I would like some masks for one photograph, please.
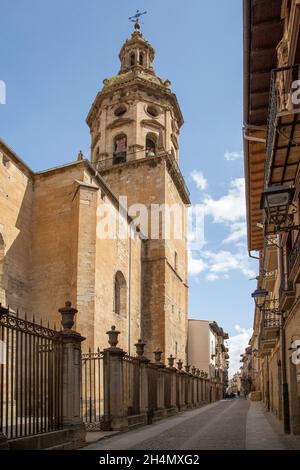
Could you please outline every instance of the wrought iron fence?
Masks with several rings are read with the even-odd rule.
[[[273,148],[273,144],[277,130],[277,114],[286,111],[291,111],[297,107],[299,107],[299,103],[293,103],[292,97],[295,90],[292,86],[293,82],[300,79],[300,64],[297,64],[272,70],[271,75],[268,118],[267,129],[266,156],[265,165],[265,187],[267,188],[269,181]]]
[[[98,347],[97,353],[90,350],[86,353],[82,353],[82,394],[81,407],[82,417],[87,430],[100,430],[104,413],[104,375],[103,354]]]
[[[0,432],[5,434],[9,439],[23,437],[56,430],[62,428],[62,374],[63,370],[62,357],[62,342],[57,332],[34,321],[29,321],[0,306],[0,336],[3,353],[0,363]]]

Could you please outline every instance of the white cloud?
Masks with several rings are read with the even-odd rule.
[[[206,195],[202,203],[205,215],[211,215],[214,223],[230,223],[239,221],[245,219],[245,178],[237,178],[232,180],[227,194],[217,199],[213,199],[210,195]]]
[[[246,278],[255,277],[255,272],[251,268],[247,253],[244,249],[241,249],[237,252],[233,252],[225,250],[215,251],[209,251],[207,250],[199,252],[196,258],[193,257],[193,252],[190,252],[189,257],[189,274],[193,276],[197,275],[207,270],[206,280],[210,281],[214,281],[220,278],[228,280],[230,272],[235,271],[242,273]]]
[[[220,279],[220,278],[217,274],[213,273],[209,273],[206,277],[207,280],[212,282]]]
[[[195,182],[198,189],[202,190],[202,191],[206,189],[208,185],[207,181],[204,176],[202,172],[197,170],[193,170],[191,174],[191,176],[194,182]]]
[[[255,272],[251,268],[250,262],[245,245],[246,231],[245,190],[245,182],[244,178],[236,178],[231,181],[227,193],[219,198],[214,199],[211,195],[207,194],[203,195],[203,200],[199,206],[204,216],[210,216],[214,224],[223,224],[229,233],[225,239],[220,241],[220,244],[234,245],[235,248],[214,250],[203,250],[204,243],[199,250],[189,241],[190,250],[195,250],[190,252],[189,261],[189,272],[192,276],[196,276],[204,271],[206,275],[206,280],[212,282],[221,279],[228,279],[232,271],[239,272],[249,278],[255,276]]]
[[[189,251],[189,261],[188,259],[189,273],[190,275],[194,276],[199,274],[207,269],[207,265],[202,258],[194,258],[192,257],[192,253],[193,252]]]
[[[242,151],[238,152],[234,151],[230,152],[231,151],[226,151],[224,155],[225,160],[229,161],[233,161],[239,159],[241,159],[243,157],[243,153]]]
[[[209,260],[209,267],[211,272],[216,273],[227,273],[234,270],[239,271],[247,277],[256,275],[250,267],[248,258],[246,253],[242,250],[233,254],[231,251],[222,250],[215,252],[209,251],[205,251],[201,254],[205,260]]]
[[[246,237],[247,233],[247,226],[245,221],[241,222],[237,222],[230,225],[230,233],[227,238],[223,240],[223,243],[230,243],[237,242],[244,239]]]
[[[231,181],[227,194],[223,195],[218,200],[209,195],[205,195],[201,205],[205,215],[212,217],[214,223],[223,223],[229,230],[229,234],[223,241],[223,243],[236,243],[246,238],[246,212],[245,189],[245,178],[236,178]]]
[[[236,335],[230,337],[228,341],[229,355],[230,356],[229,363],[229,377],[231,378],[234,374],[236,372],[240,369],[241,365],[240,361],[241,357],[240,356],[244,351],[248,344],[253,332],[252,328],[247,329],[243,328],[236,324],[235,329],[237,333]]]

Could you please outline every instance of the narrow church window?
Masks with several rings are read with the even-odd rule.
[[[127,147],[127,138],[125,134],[122,134],[115,137],[114,142],[113,163],[114,164],[116,164],[121,163],[126,161]]]
[[[144,54],[141,52],[140,51],[139,58],[139,62],[141,66],[143,66],[144,60]]]
[[[147,136],[146,139],[146,156],[149,157],[154,157],[156,154],[156,142],[153,136]]]
[[[176,340],[175,342],[175,357],[177,357],[178,351],[178,344]]]
[[[117,314],[121,315],[126,315],[126,281],[124,276],[122,272],[118,271],[115,276],[114,289],[114,312]]]
[[[131,53],[130,58],[130,65],[133,66],[135,65],[135,54],[133,53]]]

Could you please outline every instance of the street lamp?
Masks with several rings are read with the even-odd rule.
[[[266,289],[262,288],[257,288],[251,295],[251,297],[254,298],[255,304],[257,308],[261,311],[264,309],[267,297],[269,293]]]
[[[294,188],[283,185],[273,185],[268,188],[262,193],[261,198],[261,202],[260,207],[265,210],[266,216],[269,224],[274,224],[275,228],[275,232],[286,229],[285,227],[281,229],[281,225],[285,224],[289,216],[288,212],[294,196],[295,190]],[[294,229],[297,228],[296,226],[290,227]]]

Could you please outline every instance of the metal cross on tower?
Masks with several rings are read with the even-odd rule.
[[[140,28],[139,18],[143,15],[147,13],[146,11],[142,12],[141,12],[138,10],[136,10],[136,14],[128,18],[131,21],[135,23],[134,26],[136,30],[139,30]]]

